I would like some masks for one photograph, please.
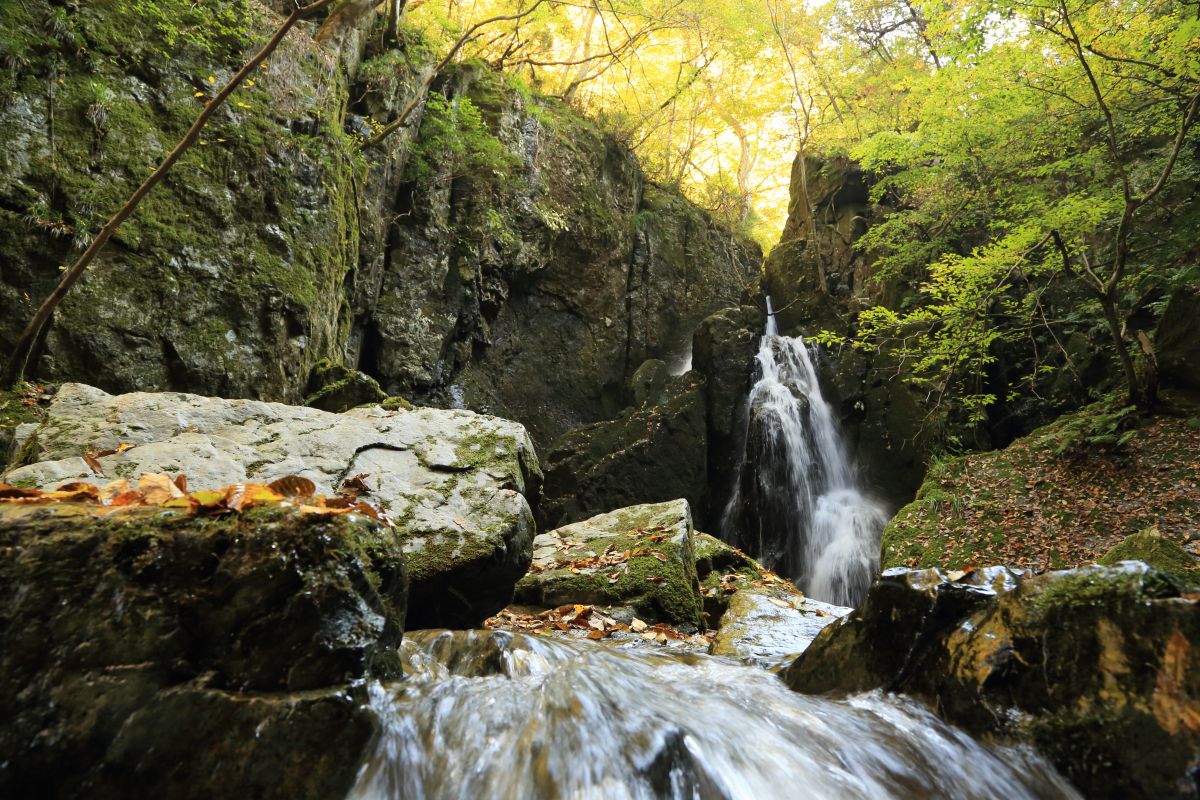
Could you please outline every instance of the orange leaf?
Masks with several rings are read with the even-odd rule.
[[[131,491],[132,487],[126,479],[119,479],[109,483],[100,489],[99,498],[101,502],[107,505],[112,503],[115,498],[124,493]]]
[[[138,490],[143,497],[146,504],[151,505],[159,505],[173,498],[183,496],[179,489],[167,475],[158,473],[143,473],[140,477],[138,483]]]
[[[104,475],[102,466],[96,457],[90,454],[84,454],[83,459],[94,474],[102,476]]]
[[[267,503],[277,503],[285,498],[267,486],[255,483],[235,483],[226,488],[225,506],[235,511],[240,511],[250,506]]]
[[[293,475],[289,475],[278,479],[268,484],[268,488],[287,498],[305,498],[312,497],[316,490],[315,484],[310,479]]]
[[[22,488],[0,483],[0,499],[17,498],[27,498],[38,497],[43,493],[39,490]]]

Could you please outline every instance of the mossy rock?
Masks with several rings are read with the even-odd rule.
[[[691,513],[686,501],[676,501],[630,507],[602,515],[537,536],[534,541],[534,560],[530,573],[517,584],[514,601],[519,604],[544,607],[578,604],[633,607],[646,622],[660,622],[695,631],[703,626],[702,605],[696,567]]]
[[[0,716],[9,721],[0,732],[0,795],[123,797],[151,793],[166,796],[341,796],[350,786],[361,749],[374,731],[371,720],[347,691],[353,682],[399,674],[396,652],[405,621],[406,583],[400,533],[358,515],[320,516],[281,506],[215,517],[151,508],[117,510],[90,505],[20,506],[0,505]]]
[[[358,191],[368,166],[354,138],[343,131],[348,91],[344,78],[310,36],[293,36],[231,97],[164,181],[150,192],[60,306],[34,369],[43,379],[87,381],[115,391],[166,389],[298,401],[311,363],[340,349],[344,278],[356,265],[358,250]],[[182,136],[209,98],[280,23],[263,4],[221,0],[199,6],[189,0],[98,0],[69,7],[50,0],[0,4],[0,151],[0,249],[7,257],[0,287],[0,350],[8,350],[33,310],[90,238]]]
[[[1124,561],[1140,561],[1189,584],[1200,583],[1200,560],[1174,542],[1164,537],[1154,527],[1128,536],[1105,554],[1098,562],[1103,565],[1115,566]]]
[[[1200,747],[1200,603],[1200,597],[1181,591],[1176,581],[1142,563],[1125,562],[1116,568],[1097,566],[1033,575],[994,568],[954,575],[935,570],[888,570],[872,589],[862,607],[842,624],[828,627],[782,675],[793,689],[808,692],[855,692],[879,689],[908,693],[931,702],[947,720],[980,735],[997,735],[1034,744],[1089,798],[1192,797],[1196,754]]]
[[[362,405],[381,404],[390,399],[373,378],[361,372],[324,360],[314,367],[310,376],[308,388],[309,394],[304,403],[307,406],[335,413],[340,413]]]

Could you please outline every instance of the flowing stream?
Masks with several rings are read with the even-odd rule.
[[[771,302],[767,297],[768,321],[756,359],[756,377],[748,399],[741,474],[726,511],[722,530],[727,539],[742,546],[771,567],[793,579],[804,592],[815,599],[844,606],[858,605],[878,570],[880,535],[888,519],[887,510],[862,492],[831,409],[823,396],[811,355],[804,339],[779,335]]]
[[[624,650],[606,644],[485,631],[423,631],[407,635],[402,650],[407,677],[402,683],[372,686],[372,703],[383,725],[350,799],[521,800],[675,798],[770,800],[777,798],[1007,798],[1073,798],[1079,795],[1040,758],[1027,750],[983,746],[909,700],[875,693],[838,700],[793,693],[772,673],[711,657]]]

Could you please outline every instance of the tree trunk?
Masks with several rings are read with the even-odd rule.
[[[1104,294],[1099,298],[1112,342],[1116,350],[1126,381],[1128,403],[1142,410],[1151,410],[1157,402],[1157,381],[1156,370],[1139,371],[1124,337],[1115,301],[1110,295]]]

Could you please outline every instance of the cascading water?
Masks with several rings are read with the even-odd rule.
[[[771,673],[710,657],[624,651],[598,643],[553,640],[510,633],[428,631],[407,635],[402,650],[407,676],[403,683],[372,687],[372,706],[380,715],[381,729],[350,800],[479,800],[714,798],[765,800],[773,798],[1072,798],[1078,795],[1039,756],[1022,749],[984,747],[911,701],[875,693],[836,700],[793,693]]]
[[[723,519],[723,535],[781,573],[791,577],[805,593],[816,599],[841,605],[857,605],[879,569],[879,536],[888,519],[885,509],[861,492],[830,407],[823,397],[810,352],[802,338],[779,336],[772,305],[767,297],[768,320],[756,359],[756,378],[748,398],[741,473]]]

